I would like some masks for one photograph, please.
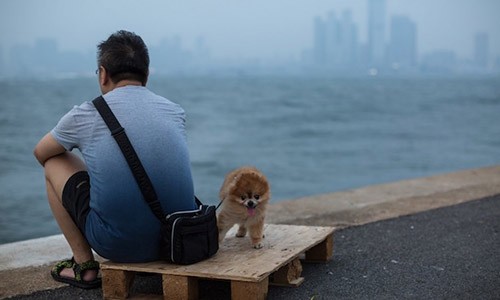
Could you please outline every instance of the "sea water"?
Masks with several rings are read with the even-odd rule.
[[[273,202],[387,182],[491,165],[500,164],[500,78],[354,78],[244,77],[192,78],[152,77],[148,85],[151,90],[183,106],[187,114],[187,131],[196,195],[206,203],[217,203],[219,189],[225,174],[237,166],[252,165],[262,170],[270,180]],[[51,213],[46,198],[43,170],[32,155],[33,148],[42,136],[55,126],[58,120],[72,107],[99,95],[97,80],[92,78],[50,80],[0,80],[0,243],[4,243],[60,233]]]

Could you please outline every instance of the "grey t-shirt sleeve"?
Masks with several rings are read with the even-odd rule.
[[[75,106],[65,115],[60,119],[58,123],[51,131],[51,133],[58,143],[62,145],[66,150],[70,151],[74,148],[78,148],[81,150],[82,145],[88,144],[92,136],[96,112],[95,108],[91,102],[85,102],[78,106]]]
[[[76,105],[74,108],[67,113],[60,119],[58,123],[51,131],[52,135],[58,143],[62,145],[66,150],[71,151],[73,148],[78,147],[78,129],[77,123],[75,119],[75,113],[78,108]]]

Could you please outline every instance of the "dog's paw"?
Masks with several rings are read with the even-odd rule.
[[[247,232],[246,228],[242,226],[241,225],[238,229],[238,230],[235,236],[238,237],[245,237]]]
[[[254,243],[253,248],[258,249],[259,249],[263,248],[263,244],[260,242],[255,244]]]

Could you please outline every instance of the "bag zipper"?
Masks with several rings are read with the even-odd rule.
[[[175,220],[172,226],[171,239],[171,259],[173,263],[177,262],[174,259],[174,234],[175,228],[177,221],[181,218],[179,218]]]
[[[175,263],[177,262],[174,259],[174,233],[176,226],[177,222],[182,218],[178,218],[173,222],[172,226],[171,237],[171,261]],[[172,216],[176,214],[193,213],[198,212],[202,210],[202,206],[200,206],[199,209],[195,210],[185,211],[181,211],[172,213],[166,216],[166,220]]]
[[[201,206],[196,210],[180,211],[176,212],[166,215],[165,220],[166,220],[172,216],[177,214],[190,213],[198,212],[202,210],[202,206]]]

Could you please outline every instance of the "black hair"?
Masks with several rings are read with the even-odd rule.
[[[125,79],[139,80],[144,87],[147,81],[149,65],[149,55],[147,47],[141,37],[132,32],[121,30],[112,34],[109,38],[98,45],[97,59],[98,67],[103,66],[108,73],[112,81],[115,83]]]

